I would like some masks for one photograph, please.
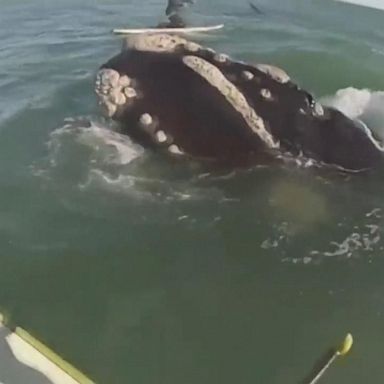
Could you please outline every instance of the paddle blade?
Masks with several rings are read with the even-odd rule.
[[[338,350],[338,354],[342,356],[344,356],[349,353],[353,345],[353,336],[350,334],[348,334],[344,340],[343,343]]]

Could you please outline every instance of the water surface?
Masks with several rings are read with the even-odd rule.
[[[384,185],[381,172],[349,176],[294,166],[250,169],[235,172],[206,170],[194,163],[175,164],[153,155],[113,132],[114,125],[100,116],[93,93],[93,78],[98,66],[120,50],[121,41],[109,33],[112,28],[156,25],[165,7],[162,1],[83,0],[36,1],[1,0],[0,27],[0,288],[0,303],[15,319],[101,383],[165,384],[300,383],[320,356],[349,331],[357,338],[354,351],[327,374],[327,383],[381,382],[382,377],[384,289],[383,233]],[[196,24],[226,23],[224,31],[198,38],[204,43],[243,60],[281,65],[302,86],[353,116],[359,117],[383,134],[384,46],[383,11],[326,0],[258,1],[265,16],[252,15],[246,3],[224,0],[199,1],[191,20]]]

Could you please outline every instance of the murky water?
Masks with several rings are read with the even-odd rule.
[[[352,332],[357,340],[353,353],[328,373],[327,383],[380,382],[383,376],[381,335],[384,310],[383,248],[384,182],[380,171],[350,176],[293,166],[282,168],[264,167],[234,172],[206,170],[194,163],[174,163],[149,153],[113,131],[114,125],[100,116],[93,93],[93,75],[100,65],[120,50],[121,41],[109,33],[115,27],[155,25],[162,14],[165,2],[130,0],[43,1],[1,0],[0,27],[0,307],[101,383],[167,384],[300,383],[321,355],[348,332]],[[224,31],[200,38],[204,43],[244,60],[272,63],[284,67],[298,83],[350,115],[361,118],[384,138],[384,76],[384,52],[383,11],[330,1],[258,1],[265,15],[253,15],[246,4],[224,0],[198,1],[191,19],[196,24],[226,23]]]

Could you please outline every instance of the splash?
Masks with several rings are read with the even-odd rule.
[[[114,123],[87,117],[85,118],[69,118],[65,120],[63,125],[52,132],[47,143],[48,153],[44,161],[35,164],[32,170],[35,176],[43,177],[51,187],[62,191],[75,190],[82,193],[96,193],[120,196],[133,199],[137,202],[141,201],[150,202],[191,202],[204,200],[221,202],[226,199],[220,188],[210,184],[211,175],[207,173],[207,178],[203,178],[199,170],[194,168],[194,164],[173,163],[171,168],[167,159],[157,157],[153,154],[146,152],[143,147],[136,144],[127,136],[117,132]]]
[[[91,151],[90,156],[90,162],[94,164],[99,163],[121,165],[126,165],[142,155],[144,151],[143,148],[133,143],[128,137],[113,130],[113,127],[105,125],[100,121],[83,118],[74,119],[70,118],[65,120],[65,125],[52,132],[48,145],[51,157],[51,161],[57,162],[60,155],[64,155],[60,151],[64,149],[65,144],[80,147],[87,148]]]
[[[113,177],[117,177],[123,172],[127,173],[135,171],[137,161],[143,157],[144,149],[131,141],[127,136],[119,134],[112,125],[108,125],[100,120],[85,118],[67,118],[61,127],[57,128],[51,133],[47,142],[47,155],[35,163],[31,167],[34,175],[45,179],[52,188],[71,189],[75,187],[79,190],[97,173],[103,175],[103,180],[108,180]]]
[[[321,101],[324,105],[333,107],[339,110],[352,119],[356,119],[362,121],[374,134],[380,141],[384,142],[384,91],[372,91],[368,89],[357,89],[349,86],[349,88],[338,90],[334,96],[330,96],[324,97]]]

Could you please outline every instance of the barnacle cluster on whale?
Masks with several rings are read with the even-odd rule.
[[[176,35],[162,34],[143,34],[126,38],[121,52],[101,67],[96,78],[96,92],[105,115],[119,122],[123,132],[145,147],[159,150],[174,156],[187,156],[232,164],[273,162],[285,156],[310,159],[317,162],[355,171],[376,167],[383,160],[383,151],[371,132],[360,124],[335,109],[323,106],[315,100],[312,95],[295,84],[284,70],[267,64],[251,64],[235,60],[223,54]]]

